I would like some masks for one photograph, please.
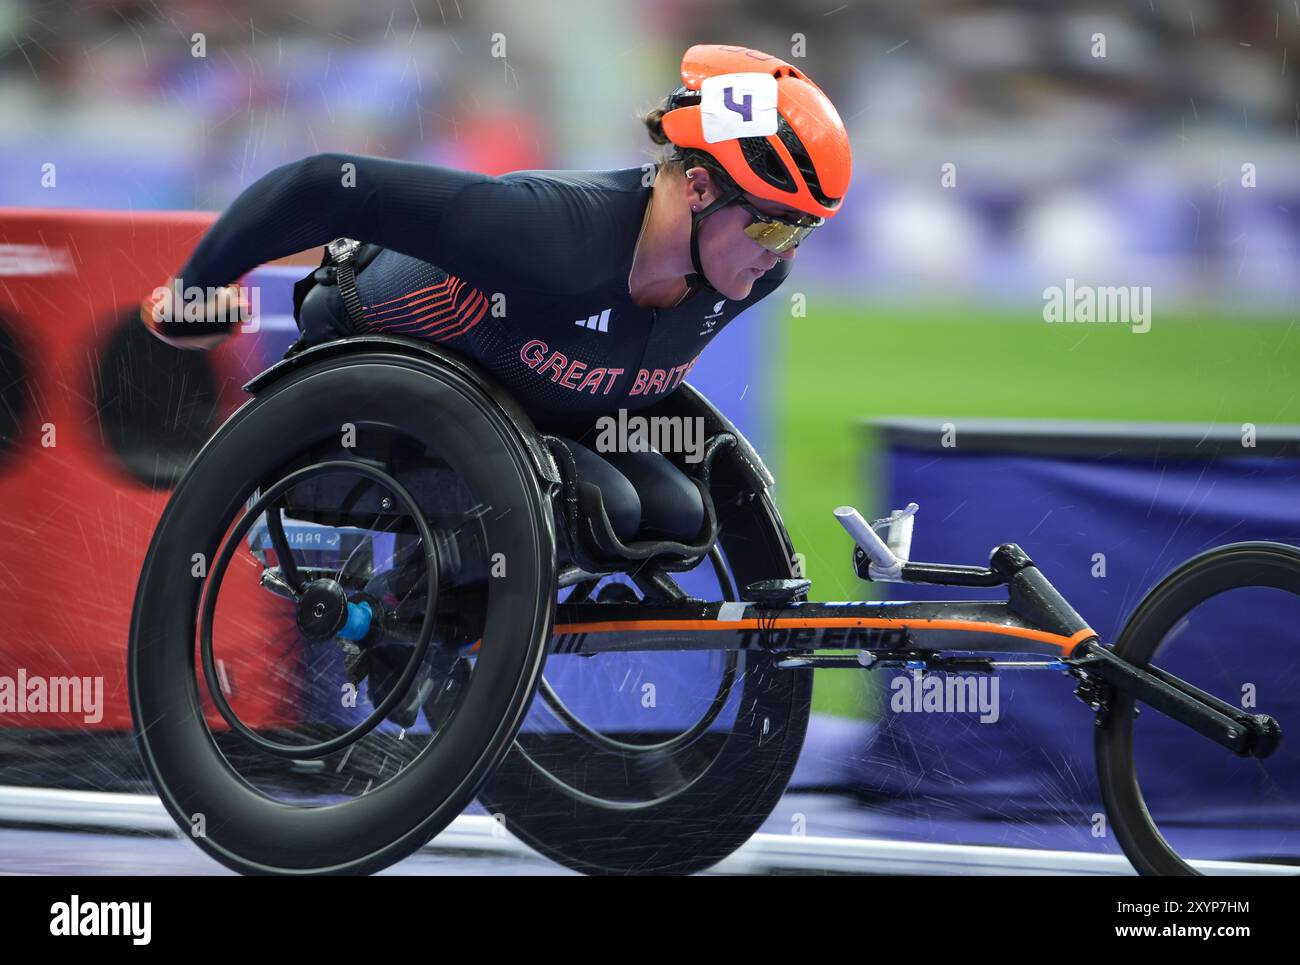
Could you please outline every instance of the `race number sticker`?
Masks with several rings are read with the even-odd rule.
[[[704,78],[701,84],[701,107],[703,135],[707,142],[712,143],[733,138],[771,135],[776,133],[778,125],[777,104],[777,79],[767,73],[747,72],[716,75]]]

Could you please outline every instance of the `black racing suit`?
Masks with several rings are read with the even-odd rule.
[[[317,286],[303,304],[298,323],[311,342],[364,332],[398,333],[439,342],[492,371],[541,429],[564,435],[604,414],[647,407],[679,386],[706,345],[732,318],[776,288],[790,271],[785,258],[756,280],[747,299],[737,302],[699,291],[673,309],[640,308],[627,290],[634,251],[652,189],[654,170],[640,167],[605,171],[519,171],[495,177],[438,166],[327,152],[279,167],[254,183],[231,204],[201,241],[179,275],[185,287],[229,284],[258,264],[344,236],[385,248],[357,277],[363,321],[354,327],[334,286]],[[704,519],[697,491],[681,473],[658,453],[595,453],[570,438],[580,474],[599,485],[616,534],[625,541],[637,534],[690,541]]]

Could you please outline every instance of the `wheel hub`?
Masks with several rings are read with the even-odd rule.
[[[367,594],[355,594],[350,601],[344,587],[334,579],[324,578],[307,583],[298,602],[296,620],[299,631],[307,640],[321,642],[339,636],[349,640],[361,641],[371,635],[372,627],[378,628],[381,609],[378,600]]]
[[[307,584],[304,588],[297,607],[297,626],[302,635],[309,640],[320,642],[332,638],[346,625],[348,616],[347,598],[343,587],[333,579],[318,579]]]

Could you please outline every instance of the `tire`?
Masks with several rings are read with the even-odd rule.
[[[811,705],[812,671],[777,669],[772,655],[751,651],[738,654],[737,712],[722,731],[703,732],[695,743],[668,750],[617,753],[576,735],[540,748],[523,732],[479,794],[480,801],[515,836],[554,861],[588,875],[688,874],[709,868],[744,844],[768,818],[786,789],[803,744]],[[728,506],[719,538],[736,588],[757,580],[793,576],[791,544],[773,504],[766,495],[744,495]],[[712,756],[699,774],[669,793],[652,796],[646,789],[669,781],[692,753],[694,762]],[[714,496],[719,508],[727,502]]]
[[[205,815],[206,835],[193,838],[204,851],[227,866],[244,873],[311,874],[372,873],[416,851],[463,810],[514,737],[536,690],[554,616],[555,535],[552,515],[518,431],[481,389],[453,370],[396,353],[338,355],[284,375],[233,414],[199,453],[176,487],[152,538],[138,585],[130,632],[128,677],[136,742],[165,808],[187,833],[196,814]],[[230,522],[256,488],[270,485],[293,458],[337,437],[347,422],[364,434],[370,426],[387,427],[455,460],[478,495],[499,511],[483,516],[491,547],[509,559],[509,576],[492,581],[481,644],[463,701],[442,730],[393,778],[340,803],[309,807],[273,800],[238,773],[205,722],[195,662],[195,625],[204,581],[190,577],[193,553],[213,559]]]
[[[1163,641],[1179,632],[1189,612],[1227,590],[1266,586],[1300,597],[1300,549],[1286,544],[1267,542],[1244,542],[1215,548],[1186,561],[1147,594],[1124,626],[1113,652],[1136,667],[1146,668]],[[1100,787],[1108,819],[1124,852],[1140,875],[1195,875],[1200,873],[1166,840],[1153,817],[1139,785],[1138,764],[1134,750],[1134,697],[1112,690],[1109,711],[1095,732],[1095,751]],[[1188,735],[1207,756],[1217,751],[1231,758],[1231,752],[1189,731]],[[1159,712],[1143,706],[1142,713],[1155,715]],[[1230,700],[1230,695],[1215,693],[1221,699]],[[1287,720],[1280,721],[1285,734]]]

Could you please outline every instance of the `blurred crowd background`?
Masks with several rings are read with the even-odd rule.
[[[1035,299],[1066,276],[1112,284],[1153,284],[1164,306],[1214,301],[1265,311],[1292,304],[1297,283],[1300,110],[1300,8],[1294,0],[1130,0],[1126,2],[864,0],[634,0],[627,2],[468,0],[344,3],[331,0],[124,2],[8,0],[0,5],[0,204],[132,209],[221,208],[247,183],[279,164],[318,150],[350,150],[496,172],[527,168],[597,168],[640,165],[651,146],[635,115],[674,88],[680,55],[693,42],[730,42],[763,48],[798,63],[833,97],[853,137],[856,171],[848,204],[819,246],[810,245],[801,278],[852,287],[856,295],[906,298],[917,289],[999,302]],[[42,164],[57,164],[57,186],[42,187]],[[1245,164],[1254,165],[1253,188],[1242,187]]]

